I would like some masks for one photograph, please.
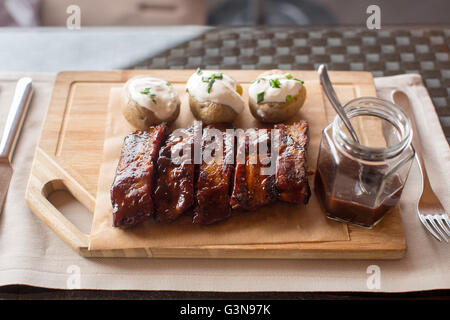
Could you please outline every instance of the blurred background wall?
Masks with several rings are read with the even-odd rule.
[[[404,24],[439,24],[450,23],[450,0],[267,0],[263,1],[255,0],[209,0],[210,24],[232,24],[236,22],[252,24],[252,15],[247,16],[246,19],[236,19],[239,14],[235,8],[244,4],[251,7],[244,10],[258,14],[258,9],[263,15],[263,20],[256,21],[261,24],[328,24],[351,25],[365,25],[367,16],[366,11],[368,6],[374,4],[380,6],[381,10],[382,23],[387,25]],[[233,14],[226,12],[233,10]],[[262,6],[266,8],[258,8]]]
[[[207,15],[207,0],[41,0],[41,8],[40,12],[42,24],[47,26],[64,25],[67,18],[66,9],[69,5],[74,4],[78,5],[81,10],[81,25],[103,26],[110,25],[122,26],[137,25],[170,25],[193,24],[205,24]]]
[[[321,24],[364,25],[367,17],[366,8],[372,4],[380,5],[381,10],[382,24],[386,25],[405,24],[439,24],[450,23],[450,0],[291,0],[0,0],[0,26],[12,25],[27,26],[64,26],[68,15],[66,11],[67,7],[74,4],[79,6],[81,10],[81,26],[123,26],[192,24],[227,25],[277,24]]]

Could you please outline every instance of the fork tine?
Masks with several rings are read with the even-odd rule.
[[[447,214],[445,214],[441,215],[441,216],[443,220],[449,229],[450,227],[450,220]]]
[[[446,235],[450,237],[450,233],[449,228],[445,225],[443,221],[444,221],[442,217],[438,216],[437,215],[436,219],[435,219],[441,228],[441,230],[443,230],[446,234]]]
[[[438,219],[436,219],[437,222],[441,228],[441,230],[445,232],[447,235],[448,236],[450,237],[450,232],[442,221]]]
[[[445,235],[441,232],[440,228],[436,225],[435,220],[434,222],[435,218],[433,216],[429,217],[427,215],[426,219],[432,226],[437,233],[441,236],[444,241],[448,243],[448,240]]]
[[[434,231],[430,226],[425,218],[422,214],[419,214],[419,218],[422,223],[422,224],[433,236],[436,239],[440,242],[442,242],[442,240]]]

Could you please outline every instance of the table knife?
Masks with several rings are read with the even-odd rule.
[[[2,212],[3,206],[9,186],[13,171],[11,163],[15,147],[26,115],[33,91],[32,86],[32,79],[27,77],[18,80],[15,91],[12,103],[6,122],[0,143],[0,213]]]

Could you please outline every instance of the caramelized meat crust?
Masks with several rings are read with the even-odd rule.
[[[259,136],[259,138],[255,138],[250,135],[242,133],[238,135],[236,164],[235,169],[234,184],[230,203],[233,209],[254,210],[260,207],[273,202],[277,199],[277,193],[275,185],[275,174],[264,174],[262,171],[263,168],[267,168],[271,161],[274,161],[269,153],[264,156],[259,155],[259,149],[261,145],[266,144],[268,152],[270,151],[270,130],[267,130],[265,134]]]
[[[157,179],[157,185],[154,196],[156,207],[155,216],[158,221],[166,222],[170,222],[175,220],[191,207],[194,203],[194,160],[193,156],[194,144],[194,127],[192,126],[186,129],[179,129],[169,135],[164,146],[161,148],[158,160]]]
[[[237,142],[237,155],[234,159],[234,136],[226,133],[226,127],[221,125],[209,126],[203,129],[203,134],[196,132],[195,125],[185,129],[178,129],[167,137],[167,124],[162,124],[145,131],[135,131],[125,138],[114,182],[111,188],[111,200],[113,208],[113,226],[124,228],[133,226],[153,216],[159,221],[171,223],[192,207],[195,202],[193,224],[212,224],[225,219],[231,215],[232,209],[245,210],[254,210],[279,199],[292,203],[307,203],[311,194],[307,175],[306,156],[308,141],[308,124],[304,120],[289,124],[275,124],[277,140],[271,142],[271,130],[245,131],[238,131]],[[203,161],[198,165],[194,164],[194,146],[201,146]],[[218,129],[217,136],[211,135],[209,129]],[[216,149],[216,139],[222,139],[219,143],[220,149]],[[277,147],[271,154],[272,143]],[[205,159],[206,154],[213,156]]]
[[[231,215],[230,198],[230,194],[232,179],[234,168],[233,161],[234,149],[234,136],[227,135],[223,127],[207,126],[203,132],[202,147],[204,157],[202,163],[199,167],[198,177],[196,181],[197,190],[196,193],[196,205],[194,212],[193,223],[198,224],[211,224],[226,219]],[[210,129],[219,129],[221,133],[220,137],[212,137],[208,133]],[[209,145],[213,149],[212,146],[219,146],[219,153],[209,152],[204,152]],[[211,159],[205,159],[205,153],[211,154]],[[216,138],[223,140],[217,142]]]
[[[280,142],[276,166],[276,186],[279,192],[280,199],[287,202],[294,203],[308,203],[311,193],[307,176],[306,159],[306,155],[308,140],[308,123],[304,121],[299,121],[292,124],[278,124],[273,128],[279,130],[280,136]]]
[[[155,166],[159,150],[164,140],[166,134],[167,128],[166,124],[162,124],[145,131],[136,131],[127,135],[124,141],[119,162],[116,171],[116,175],[111,190],[111,198],[113,209],[113,226],[124,228],[133,226],[152,216],[154,207],[152,198],[154,179]]]

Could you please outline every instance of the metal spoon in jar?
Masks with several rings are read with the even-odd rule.
[[[343,107],[339,101],[328,74],[326,65],[322,64],[318,67],[318,72],[322,88],[329,100],[331,104],[343,122],[350,134],[354,141],[360,144],[358,137],[355,130],[352,125]],[[361,190],[364,193],[369,193],[370,187],[365,184],[363,179],[364,171],[364,167],[360,167],[359,172],[359,190],[354,190],[358,195]]]
[[[321,84],[322,87],[331,104],[339,116],[350,133],[354,141],[359,142],[357,135],[351,123],[348,118],[344,109],[338,99],[335,91],[333,87],[328,74],[326,65],[322,64],[318,67],[318,72]]]

